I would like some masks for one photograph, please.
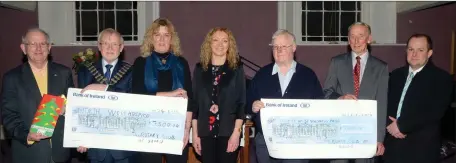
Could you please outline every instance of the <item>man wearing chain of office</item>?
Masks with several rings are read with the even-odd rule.
[[[123,43],[124,41],[119,32],[109,27],[101,32],[98,37],[98,48],[101,53],[102,58],[93,62],[87,62],[79,69],[77,74],[78,80],[78,88],[84,88],[83,91],[88,90],[108,91],[129,93],[131,90],[131,83],[132,75],[129,63],[121,61],[119,57],[124,47]],[[125,151],[102,149],[89,149],[85,147],[80,147],[76,150],[81,153],[88,151],[87,156],[91,163],[132,163],[132,156],[134,152],[129,151]]]

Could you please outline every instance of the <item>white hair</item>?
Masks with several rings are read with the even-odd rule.
[[[369,36],[371,33],[371,28],[369,24],[362,22],[356,22],[352,24],[351,24],[348,29],[348,33],[350,33],[351,28],[356,25],[360,25],[366,27],[368,31]]]
[[[120,39],[120,43],[123,44],[124,42],[124,40],[122,36],[119,32],[112,28],[108,28],[106,29],[105,29],[101,32],[99,33],[98,38],[98,42],[101,43],[102,36],[106,34],[113,34],[118,35],[118,36]]]
[[[283,35],[287,35],[291,37],[293,42],[293,44],[297,45],[296,44],[296,40],[295,35],[287,30],[283,29],[280,29],[278,30],[273,34],[272,39],[271,45],[272,45],[274,41],[278,36]]]
[[[46,40],[49,45],[51,43],[49,34],[43,30],[39,28],[35,27],[33,28],[28,29],[26,33],[24,33],[26,34],[22,36],[22,43],[24,44],[28,43],[27,36],[29,33],[34,32],[39,32],[43,34],[44,35],[45,35]]]

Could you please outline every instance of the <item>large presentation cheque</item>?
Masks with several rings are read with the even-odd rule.
[[[159,153],[182,155],[183,138],[187,108],[187,99],[176,97],[164,97],[111,92],[95,91],[87,91],[81,94],[81,89],[70,88],[68,91],[65,118],[64,141],[64,147],[75,147],[82,146],[90,148],[98,148]]]
[[[306,159],[329,158],[370,158],[375,155],[377,147],[377,102],[373,100],[303,100],[281,99],[260,99],[266,106],[260,111],[263,133],[270,156],[275,158],[286,159]]]

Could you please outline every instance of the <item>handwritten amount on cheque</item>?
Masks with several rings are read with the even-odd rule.
[[[137,137],[139,142],[144,143],[163,143],[164,140],[179,140],[182,136],[179,132],[184,125],[177,121],[170,120],[165,117],[172,116],[181,116],[177,110],[152,109],[147,112],[129,111],[123,111],[108,109],[77,107],[72,110],[78,123],[78,127],[74,128],[72,132],[88,133],[111,134],[127,136],[133,136]]]

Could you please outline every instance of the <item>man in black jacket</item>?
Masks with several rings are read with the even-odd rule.
[[[387,129],[388,133],[385,139],[385,151],[384,158],[386,163],[439,163],[440,159],[439,155],[440,149],[440,122],[444,113],[449,106],[451,101],[452,87],[452,78],[447,72],[433,65],[429,60],[433,53],[432,46],[432,41],[429,36],[422,34],[415,34],[410,37],[407,44],[407,61],[409,65],[397,69],[392,72],[389,80]]]
[[[47,137],[40,134],[30,133],[30,128],[43,94],[48,94],[56,96],[66,95],[68,88],[73,87],[73,81],[71,69],[62,65],[48,60],[48,57],[51,47],[49,36],[45,31],[37,28],[31,28],[22,39],[21,49],[27,57],[28,61],[9,71],[3,77],[1,99],[2,118],[4,127],[9,137],[12,137],[12,163],[43,163],[66,162],[69,160],[69,149],[63,148],[63,137],[65,117],[60,114],[54,131],[52,137]]]

